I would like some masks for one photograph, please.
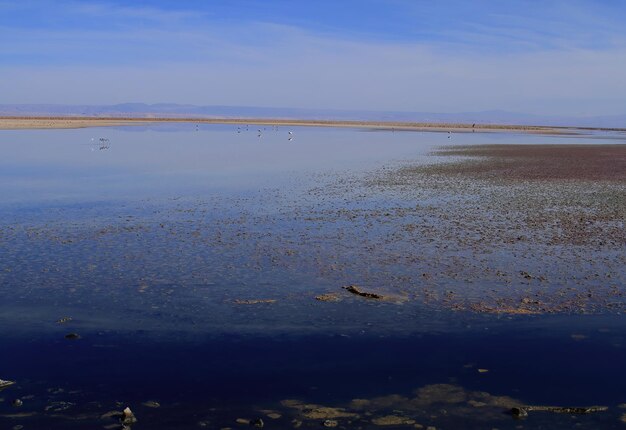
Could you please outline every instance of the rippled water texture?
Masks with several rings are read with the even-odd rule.
[[[622,143],[621,135],[553,136],[494,133],[428,133],[304,127],[160,125],[139,127],[0,132],[0,378],[17,382],[0,392],[0,428],[122,428],[117,415],[105,413],[131,407],[139,419],[132,429],[244,428],[260,417],[267,428],[319,428],[325,424],[346,428],[551,428],[623,428],[626,415],[625,339],[623,222],[619,223],[624,183],[496,183],[452,176],[429,168],[459,159],[431,153],[449,145]],[[508,411],[519,405],[608,406],[609,410],[581,415],[531,410],[526,420],[515,420]],[[597,228],[569,240],[567,219],[555,227],[550,213],[578,214],[583,201]],[[341,287],[352,285],[383,298],[360,297]],[[576,200],[591,189],[595,199]]]

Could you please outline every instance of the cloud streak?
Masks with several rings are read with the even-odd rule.
[[[131,101],[234,105],[250,105],[324,108],[453,112],[500,109],[542,114],[597,115],[619,113],[620,100],[626,99],[626,84],[622,76],[626,63],[626,46],[621,33],[607,26],[598,31],[605,41],[600,48],[592,43],[564,38],[573,22],[566,19],[575,13],[569,11],[545,36],[537,25],[536,18],[525,16],[497,16],[502,24],[489,26],[478,22],[458,26],[436,39],[422,37],[397,40],[337,34],[334,30],[323,32],[283,23],[253,21],[239,22],[211,21],[205,13],[192,14],[185,10],[169,11],[155,7],[143,8],[116,7],[110,4],[85,4],[67,3],[75,6],[68,20],[82,19],[82,24],[60,28],[15,26],[0,22],[0,39],[10,42],[0,44],[0,56],[10,60],[0,71],[0,91],[3,103],[50,103],[105,104]],[[84,21],[97,17],[117,23],[112,30],[100,24],[86,30]],[[517,22],[512,31],[505,30],[506,22]]]

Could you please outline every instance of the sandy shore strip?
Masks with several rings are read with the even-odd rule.
[[[293,126],[338,127],[361,128],[388,130],[393,130],[445,132],[517,132],[547,134],[577,134],[587,130],[603,130],[601,129],[515,125],[481,124],[397,122],[313,120],[285,119],[225,118],[170,118],[160,117],[156,118],[124,117],[25,117],[0,117],[0,129],[54,129],[138,125],[161,123],[229,124],[240,125]],[[603,129],[614,131],[626,131],[614,129]]]

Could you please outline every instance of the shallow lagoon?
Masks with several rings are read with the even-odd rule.
[[[394,192],[373,192],[362,183],[372,174],[406,162],[428,163],[439,158],[427,155],[438,146],[490,143],[555,143],[590,142],[606,136],[548,136],[513,134],[452,134],[308,128],[166,125],[162,126],[42,131],[4,131],[0,133],[0,286],[1,377],[18,383],[0,393],[0,421],[6,428],[91,428],[117,424],[99,416],[130,405],[140,420],[133,428],[237,428],[236,418],[263,418],[267,428],[293,428],[293,418],[317,429],[323,420],[302,418],[302,411],[279,402],[288,398],[343,409],[352,416],[336,418],[341,428],[374,427],[373,419],[391,414],[441,428],[567,428],[578,422],[584,428],[621,428],[619,403],[626,403],[625,340],[626,326],[620,313],[512,316],[455,311],[427,300],[415,300],[416,283],[434,294],[455,287],[477,297],[499,285],[488,276],[458,265],[459,276],[430,279],[432,274],[457,271],[449,257],[473,259],[472,250],[399,236],[396,221],[408,206],[446,204],[440,194],[424,192],[411,202]],[[513,420],[502,403],[486,401],[481,392],[518,399],[525,404],[608,405],[609,412],[578,416],[534,412],[524,421]],[[377,290],[392,299],[381,302],[350,296],[340,288],[351,283]],[[395,400],[362,411],[350,407],[353,398],[371,399],[395,394],[413,401]],[[621,283],[625,274],[617,256],[599,268]],[[552,275],[561,269],[530,255],[527,265]],[[449,383],[429,399],[411,396],[415,389]],[[510,265],[508,254],[495,252],[485,264]],[[322,302],[314,298],[322,293],[339,294],[340,302]],[[421,224],[438,222],[403,213],[401,219]],[[25,404],[17,409],[9,401],[19,396]],[[148,400],[159,401],[160,409],[141,405]],[[268,418],[265,409],[279,412],[282,418]],[[67,333],[78,333],[80,339],[64,339]],[[66,315],[73,319],[61,324],[55,322]]]

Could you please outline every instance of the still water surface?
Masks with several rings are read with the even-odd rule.
[[[579,138],[505,134],[452,134],[308,128],[164,125],[148,127],[0,132],[0,379],[16,380],[16,385],[0,392],[0,428],[24,425],[26,429],[100,428],[111,423],[98,417],[106,412],[130,405],[140,419],[135,429],[216,428],[236,426],[235,418],[263,416],[262,409],[280,410],[282,419],[265,418],[267,428],[292,428],[291,418],[279,400],[295,399],[332,406],[346,405],[353,399],[399,394],[410,397],[413,390],[432,384],[450,384],[471,391],[512,397],[528,404],[610,405],[609,413],[578,417],[538,413],[522,423],[527,428],[569,428],[577,421],[585,428],[621,428],[619,403],[626,403],[626,326],[621,315],[500,317],[454,312],[410,301],[375,302],[349,296],[338,303],[314,300],[318,294],[340,292],[343,285],[401,285],[400,276],[419,269],[381,263],[359,240],[380,244],[389,227],[382,223],[351,223],[339,218],[312,219],[317,215],[345,210],[386,209],[405,204],[391,196],[370,196],[359,184],[370,172],[408,160],[427,163],[437,159],[427,154],[437,147],[452,144],[511,143],[571,143]],[[417,423],[445,428],[519,428],[520,423],[504,413],[484,421],[477,412],[460,412],[459,405],[429,402]],[[371,427],[367,420],[340,421],[341,427]],[[425,258],[438,252],[434,247],[417,250]],[[148,399],[160,402],[160,409],[142,406]],[[304,427],[320,428],[321,420],[305,421]],[[23,407],[10,406],[13,398],[24,398]],[[80,339],[66,340],[68,333],[77,333]],[[67,316],[72,320],[61,324],[55,321]],[[403,407],[389,404],[390,413]]]

